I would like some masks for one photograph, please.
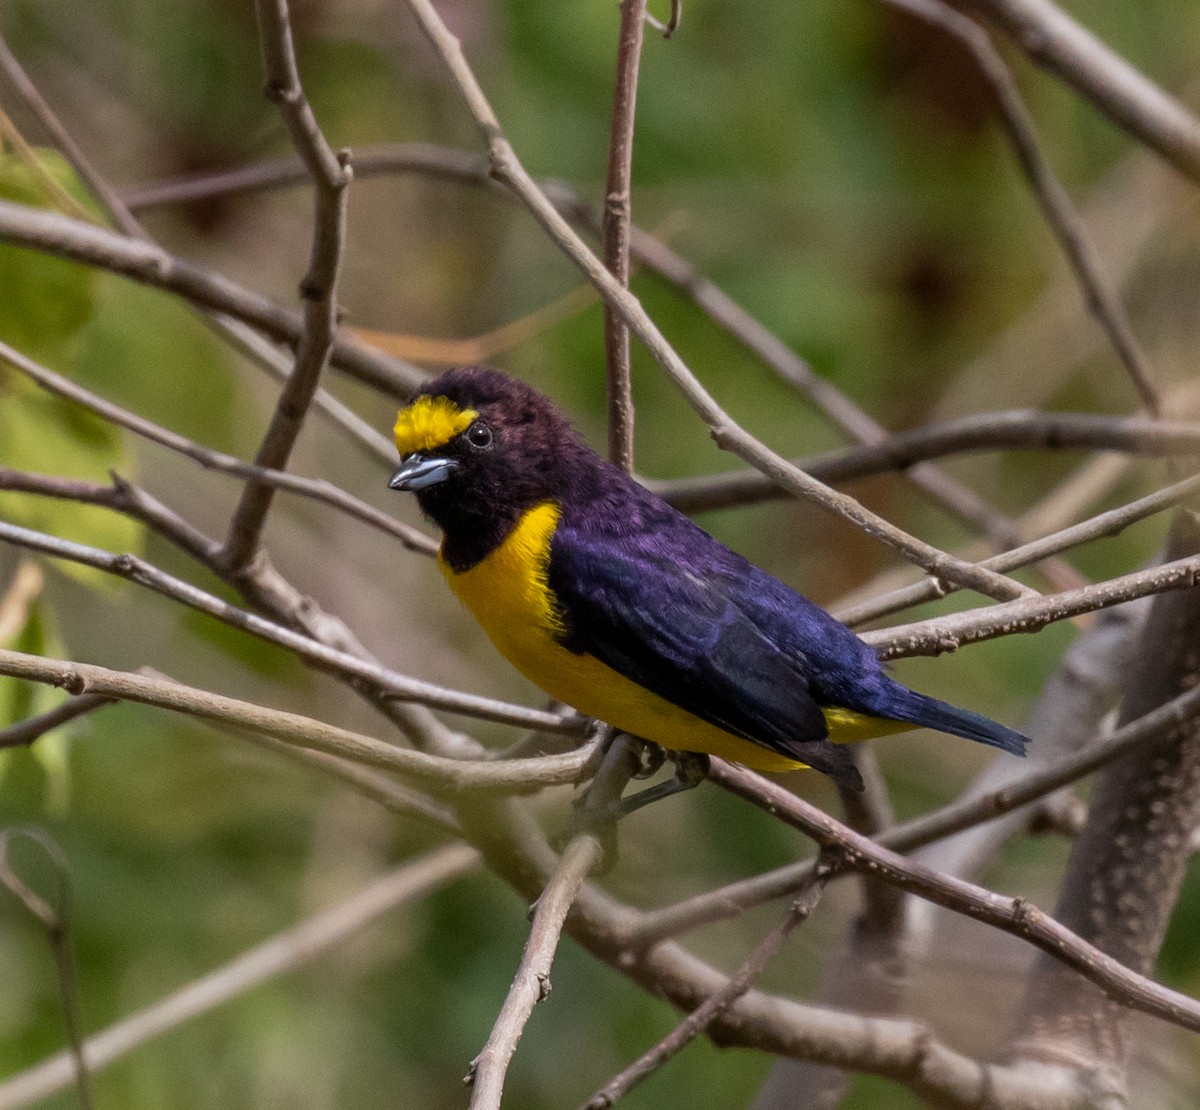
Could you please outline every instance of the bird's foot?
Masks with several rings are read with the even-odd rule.
[[[659,744],[639,739],[640,748],[638,752],[640,763],[639,769],[633,775],[633,779],[648,779],[657,773],[663,766],[667,758],[667,753]]]
[[[600,807],[588,806],[586,793],[577,805],[577,816],[586,824],[593,822],[610,823],[617,821],[649,804],[696,787],[707,778],[710,765],[709,757],[698,753],[675,752],[666,757],[675,763],[675,774],[669,779]],[[662,749],[658,747],[659,758],[658,763],[642,773],[635,774],[635,778],[644,778],[655,772],[662,764]]]

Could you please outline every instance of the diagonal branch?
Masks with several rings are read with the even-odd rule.
[[[862,634],[862,638],[874,646],[882,658],[891,659],[916,655],[938,655],[977,642],[1011,634],[1036,632],[1052,623],[1151,594],[1190,588],[1200,582],[1200,556],[1195,555],[1098,583],[1044,597],[1025,598],[966,612]]]
[[[1195,475],[1118,508],[1104,512],[984,561],[997,569],[1011,570],[1028,565],[1046,556],[1104,537],[1116,535],[1133,524],[1192,499],[1200,490],[1200,475]],[[855,606],[839,610],[835,613],[845,624],[858,625],[945,595],[946,591],[937,592],[934,583],[922,581],[892,591]]]
[[[1125,755],[1176,734],[1200,713],[1200,690],[1193,689],[1132,722],[1084,750],[983,794],[964,797],[943,807],[886,830],[874,839],[877,844],[896,852],[907,852],[1005,815],[1057,791]],[[623,938],[626,945],[640,949],[682,932],[736,916],[748,908],[794,893],[807,878],[813,862],[806,860],[712,890],[660,910],[645,913],[633,931]]]
[[[0,35],[0,70],[118,228],[130,237],[153,243],[152,238],[134,214],[131,207],[96,168],[30,79],[4,39]],[[203,317],[208,325],[235,347],[275,377],[286,379],[291,369],[281,352],[242,321],[218,314],[204,313]],[[325,390],[319,388],[314,400],[315,406],[329,419],[386,462],[392,462],[391,444],[354,413]],[[297,159],[296,164],[307,181],[307,167]]]
[[[842,851],[848,867],[862,870],[939,905],[1017,936],[1085,977],[1119,1005],[1146,1013],[1200,1033],[1200,1001],[1161,985],[1122,964],[1021,897],[1007,898],[965,881],[925,867],[895,853],[854,832],[776,784],[741,768],[715,760],[710,777],[719,785],[757,805],[765,805],[771,813],[816,840],[821,847]]]
[[[579,1110],[605,1110],[634,1086],[658,1069],[704,1032],[734,1002],[746,993],[797,927],[807,921],[818,904],[828,881],[836,871],[836,862],[818,861],[782,921],[766,935],[721,989],[711,995],[668,1034],[601,1088],[581,1106]]]
[[[371,687],[378,696],[415,701],[438,708],[504,723],[579,736],[587,727],[583,718],[516,706],[498,700],[457,692],[415,679],[328,646],[291,629],[233,605],[129,553],[117,554],[0,521],[0,540],[115,575],[296,654],[301,659],[361,685]]]
[[[0,749],[28,746],[47,733],[96,710],[115,703],[113,699],[86,694],[70,700],[46,712],[0,729]]]
[[[1146,411],[1153,416],[1161,415],[1161,401],[1120,297],[1105,274],[1078,212],[1037,146],[1031,117],[1003,60],[987,33],[971,20],[939,0],[885,0],[891,4],[943,29],[968,48],[994,97],[1002,123],[1025,177],[1083,292],[1086,305],[1100,324],[1132,381]]]
[[[534,1007],[548,996],[550,989],[550,973],[567,915],[583,882],[604,857],[600,841],[589,833],[573,837],[565,850],[553,875],[538,899],[529,936],[516,976],[484,1047],[472,1063],[468,1081],[472,1086],[470,1110],[499,1110],[507,1068]]]
[[[1200,733],[1194,724],[1148,750],[1110,765],[1093,792],[1087,824],[1074,846],[1056,911],[1060,920],[1116,960],[1146,974],[1153,969],[1189,859],[1188,836],[1200,818]],[[1130,1049],[1130,1022],[1116,1001],[1073,979],[1064,979],[1057,968],[1038,964],[1031,974],[1016,1052],[1023,1058],[1059,1060],[1073,1056],[1104,1060],[1113,1088],[1123,1088]],[[1157,598],[1146,620],[1120,714],[1127,721],[1200,689],[1200,591]],[[1188,513],[1179,513],[1168,544],[1168,556],[1200,549],[1200,526]]]
[[[1187,109],[1049,0],[963,0],[965,6],[1000,28],[1038,64],[1073,87],[1115,123],[1159,153],[1181,173],[1195,181],[1200,180],[1200,122]]]
[[[436,554],[437,544],[418,530],[400,522],[327,481],[308,479],[286,472],[246,463],[234,457],[207,447],[132,413],[32,360],[0,340],[0,360],[27,376],[48,392],[78,403],[111,423],[191,459],[207,469],[244,477],[334,506],[352,517],[379,529],[397,539],[406,549],[429,555]]]
[[[0,200],[0,241],[37,250],[116,273],[135,281],[169,291],[196,305],[242,320],[275,340],[291,344],[299,343],[304,329],[302,316],[220,275],[186,262],[160,247],[45,210]],[[331,355],[332,365],[397,398],[407,398],[424,379],[419,372],[377,351],[335,335]]]

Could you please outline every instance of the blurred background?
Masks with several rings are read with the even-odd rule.
[[[1001,407],[1133,413],[1138,398],[1091,320],[996,125],[988,92],[967,55],[944,35],[877,2],[688,0],[674,39],[646,34],[634,166],[634,220],[661,237],[890,430]],[[58,839],[70,863],[82,1020],[93,1031],[153,1001],[437,841],[423,826],[398,820],[343,788],[211,728],[135,707],[116,706],[0,759],[0,824],[36,823]],[[526,906],[496,878],[476,873],[392,914],[310,968],[266,985],[136,1052],[96,1078],[99,1107],[451,1108],[465,1104],[460,1078],[488,1035],[527,936]],[[603,315],[575,272],[519,208],[490,190],[414,173],[356,180],[341,295],[350,325],[391,333],[427,367],[505,324],[527,323],[489,359],[556,397],[595,446],[604,445]],[[265,100],[252,5],[234,0],[102,0],[72,5],[10,0],[0,12],[0,32],[97,166],[129,196],[154,182],[290,154],[278,113]],[[225,452],[254,454],[277,387],[218,341],[184,304],[124,281],[0,246],[0,338],[137,412]],[[1187,387],[1200,326],[1195,192],[1057,83],[1007,52],[1051,163],[1081,207],[1177,417],[1195,415]],[[453,0],[441,4],[527,169],[602,202],[618,15],[616,3]],[[4,645],[131,670],[147,664],[186,682],[381,733],[379,721],[345,690],[270,647],[131,587],[48,563]],[[280,497],[267,536],[274,562],[392,667],[435,682],[539,705],[542,696],[502,662],[446,591],[433,564],[311,502]],[[478,152],[477,133],[401,2],[304,0],[292,6],[304,86],[334,147],[422,141]],[[510,1072],[507,1105],[525,1110],[573,1106],[672,1026],[676,1015],[567,943],[559,952],[552,999],[534,1015]],[[104,481],[109,467],[134,478],[212,535],[223,533],[239,484],[121,435],[0,369],[0,465]],[[799,835],[710,788],[632,817],[609,888],[638,905],[660,905],[808,853]],[[138,209],[151,232],[173,251],[291,305],[312,234],[310,191],[290,187]],[[791,457],[845,442],[803,398],[658,277],[635,273],[633,288],[694,371],[742,424]],[[699,517],[720,538],[824,604],[912,577],[889,551],[808,506],[779,501]],[[956,1047],[983,1055],[1005,1038],[1029,952],[977,925],[949,929],[935,966],[919,967],[913,1007]],[[984,453],[945,464],[959,478],[1035,530],[1129,499],[1161,478],[1153,464],[1103,459],[1047,507],[1046,500],[1088,460],[1081,454]],[[912,684],[1017,726],[1076,631],[1068,624],[896,668]],[[32,1064],[65,1043],[53,959],[43,934],[0,892],[0,1077]],[[1091,0],[1077,16],[1153,79],[1195,104],[1200,14],[1194,0]],[[634,344],[638,472],[655,480],[732,469],[659,370]],[[771,1068],[767,1058],[698,1043],[621,1103],[631,1109],[747,1105]],[[902,818],[954,797],[991,758],[986,750],[922,732],[876,745]],[[131,550],[218,593],[225,589],[136,525],[102,512],[3,493],[0,516],[111,550]],[[386,490],[387,468],[314,417],[293,460],[297,473],[328,478],[415,525],[416,507]],[[768,970],[765,986],[808,996],[855,910],[855,888],[842,883]],[[849,487],[868,506],[940,547],[960,549],[971,533],[895,476]],[[1051,908],[1068,845],[1043,837],[1013,844],[985,881]],[[1160,972],[1174,987],[1200,992],[1200,877],[1190,876]],[[1200,1097],[1194,1045],[1149,1025],[1142,1065],[1190,1106]],[[1162,542],[1160,520],[1071,557],[1092,578],[1137,569]],[[699,954],[732,968],[782,912],[773,905],[690,938]],[[48,206],[44,184],[6,144],[0,196]],[[383,432],[396,404],[337,374],[325,384]],[[62,697],[0,678],[0,727]],[[917,1106],[894,1085],[860,1079],[848,1107]],[[0,104],[30,143],[46,141],[2,84]],[[793,776],[791,786],[829,808],[838,800],[823,779]],[[570,795],[560,791],[541,806],[549,826],[564,825]],[[22,554],[0,549],[0,588],[10,584]],[[569,310],[548,326],[529,315],[566,298]],[[501,726],[469,726],[489,744],[515,739]],[[68,170],[46,158],[55,179],[82,198]],[[912,616],[967,604],[954,598]]]

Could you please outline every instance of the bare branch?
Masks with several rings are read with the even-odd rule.
[[[132,217],[118,195],[96,170],[31,80],[4,38],[0,35],[0,68],[5,78],[75,169],[88,188],[125,234],[136,238],[147,238],[137,219]]]
[[[1017,936],[1083,975],[1119,1004],[1143,1012],[1200,1033],[1200,1001],[1158,984],[1112,958],[1022,898],[1008,898],[961,880],[919,865],[854,832],[788,791],[752,772],[715,760],[710,776],[718,785],[758,805],[764,805],[776,816],[804,832],[823,847],[843,851],[848,867],[863,869],[927,900]]]
[[[1120,757],[1173,734],[1200,713],[1200,690],[1191,690],[1082,751],[986,793],[967,796],[931,812],[884,831],[875,838],[876,843],[895,852],[906,852],[1004,815],[1065,787]],[[624,939],[626,944],[639,949],[681,932],[736,916],[749,908],[793,893],[806,879],[813,861],[803,861],[709,891],[664,909],[644,914],[633,932]]]
[[[784,918],[759,944],[719,991],[712,994],[665,1037],[601,1088],[581,1106],[579,1110],[605,1110],[633,1087],[661,1067],[709,1027],[734,1001],[746,993],[768,964],[781,949],[792,932],[807,920],[818,904],[827,882],[836,870],[836,863],[832,860],[818,862]]]
[[[629,281],[629,252],[631,217],[631,177],[638,82],[647,0],[621,0],[616,70],[603,223],[604,263],[617,281],[627,288]],[[605,303],[605,352],[609,400],[609,458],[628,474],[633,470],[634,438],[634,412],[632,396],[629,331],[621,315]]]
[[[84,695],[72,699],[46,712],[0,729],[0,749],[28,746],[47,733],[96,710],[112,704],[114,700],[96,695]]]
[[[1102,327],[1132,381],[1146,411],[1153,416],[1161,415],[1161,402],[1146,359],[1136,339],[1122,301],[1105,274],[1079,213],[1037,146],[1032,119],[1003,60],[987,33],[941,0],[887,0],[885,1],[943,29],[963,43],[973,56],[995,99],[1003,126],[1029,184],[1083,292],[1085,303]]]
[[[1200,122],[1185,108],[1049,0],[966,0],[966,6],[1003,30],[1023,50],[1040,65],[1069,84],[1120,127],[1158,152],[1180,172],[1193,180],[1200,180]]]
[[[145,522],[149,527],[218,575],[222,573],[221,545],[181,518],[174,511],[128,481],[115,477],[111,488],[69,479],[26,474],[0,468],[0,489],[15,489],[106,506]],[[250,577],[242,575],[234,585],[259,612],[329,648],[349,654],[372,667],[381,667],[342,621],[323,610],[315,600],[300,593],[277,572],[266,559],[260,559]],[[456,758],[480,758],[486,751],[477,741],[447,728],[424,706],[396,700],[334,669],[331,673],[357,688],[377,710],[400,727],[418,748]]]
[[[309,181],[307,169],[297,157],[286,157],[256,162],[230,170],[189,174],[144,185],[124,194],[123,200],[130,209],[135,210],[190,203],[225,196],[235,196],[303,184]],[[486,158],[478,153],[425,143],[392,143],[356,150],[354,160],[355,180],[407,173],[416,173],[461,184],[486,185],[490,184]]]
[[[861,447],[841,448],[795,460],[793,464],[825,482],[840,483],[895,471],[908,472],[926,460],[999,449],[1120,451],[1149,457],[1200,456],[1200,423],[1083,413],[1049,413],[1014,410],[977,414],[897,432]],[[757,471],[736,471],[719,474],[646,483],[682,511],[695,512],[757,503],[786,496],[786,492]]]
[[[110,217],[126,235],[152,243],[153,239],[138,220],[127,203],[97,170],[32,83],[5,41],[0,36],[0,69]],[[292,369],[279,350],[242,322],[225,316],[205,314],[204,319],[216,332],[279,380],[286,380]],[[394,459],[391,443],[325,390],[318,389],[314,398],[315,407],[353,438],[389,463]],[[308,181],[308,167],[297,158],[296,163],[304,181]]]
[[[81,1107],[85,1110],[92,1109],[91,1072],[84,1053],[75,957],[72,949],[73,905],[68,860],[60,845],[45,830],[35,827],[18,827],[0,831],[0,884],[7,888],[39,922],[45,930],[56,964],[65,1025],[70,1047],[64,1056],[68,1069],[68,1083],[73,1077]],[[40,895],[18,876],[10,859],[11,843],[18,838],[34,844],[50,859],[58,892],[53,903]]]
[[[472,1063],[468,1081],[473,1087],[470,1103],[471,1110],[499,1110],[507,1067],[534,1006],[549,996],[550,973],[566,917],[584,880],[604,856],[600,842],[589,833],[572,838],[565,850],[558,867],[538,900],[529,937],[515,978],[485,1046]]]
[[[986,560],[998,569],[1010,570],[1029,565],[1047,555],[1063,551],[1100,538],[1118,534],[1127,527],[1150,516],[1179,505],[1193,497],[1200,489],[1200,474],[1179,482],[1116,509],[1107,511]],[[945,595],[945,591],[937,592],[935,584],[922,581],[893,591],[856,606],[837,610],[835,615],[846,624],[857,625]]]
[[[115,554],[0,521],[0,540],[114,574],[246,632],[290,650],[303,659],[360,684],[368,684],[379,696],[417,701],[440,708],[502,722],[581,736],[587,727],[583,718],[523,708],[492,699],[452,691],[391,671],[241,609],[178,578],[129,553]]]
[[[207,447],[145,419],[99,396],[51,370],[42,366],[0,341],[0,359],[25,375],[49,392],[76,402],[110,422],[191,459],[207,469],[248,478],[328,504],[400,541],[406,549],[429,555],[436,554],[437,543],[419,531],[400,522],[327,481],[309,479],[243,461]]]
[[[1086,826],[1074,846],[1056,913],[1060,921],[1121,963],[1144,974],[1153,970],[1188,861],[1187,837],[1200,818],[1200,733],[1193,722],[1170,739],[1109,766],[1093,793]],[[1019,1055],[1043,1059],[1075,1055],[1104,1061],[1113,1087],[1123,1088],[1130,1045],[1129,1020],[1119,1004],[1123,1001],[1062,977],[1056,968],[1040,966],[1031,975],[1021,1026]],[[1138,717],[1199,689],[1200,591],[1157,598],[1149,613],[1121,709],[1122,720]],[[1168,545],[1168,556],[1200,550],[1200,527],[1189,513],[1178,514]]]
[[[315,202],[313,241],[308,269],[299,286],[304,305],[304,328],[297,348],[295,366],[285,382],[255,460],[256,465],[271,469],[285,468],[329,360],[338,323],[337,282],[346,230],[347,188],[352,178],[348,150],[335,155],[321,132],[302,88],[295,58],[287,0],[255,0],[267,79],[266,96],[277,104],[297,150],[313,178]],[[231,522],[222,557],[233,572],[240,572],[256,556],[275,491],[275,486],[252,479],[247,482]]]
[[[137,702],[262,733],[289,743],[392,772],[420,783],[431,792],[451,795],[464,791],[526,792],[540,786],[574,784],[589,775],[597,762],[598,746],[594,743],[567,754],[503,761],[448,759],[402,748],[304,716],[268,708],[176,683],[85,664],[0,649],[0,673],[65,689],[75,695],[89,692],[115,699]]]
[[[223,277],[185,262],[159,247],[54,213],[0,200],[0,241],[41,251],[112,272],[147,285],[169,291],[194,304],[241,320],[281,343],[299,343],[304,331],[301,316]],[[425,376],[389,357],[341,337],[334,337],[330,364],[393,396],[406,399],[418,388]]]
[[[1028,598],[876,632],[863,632],[862,638],[873,645],[884,660],[917,655],[936,655],[955,650],[965,645],[1012,634],[1037,632],[1051,623],[1155,593],[1189,588],[1200,581],[1200,556],[1194,556],[1095,584],[1045,597]]]
[[[479,854],[465,845],[451,845],[402,866],[336,906],[315,915],[240,955],[234,960],[85,1040],[83,1054],[92,1073],[97,1073],[148,1042],[244,994],[263,983],[309,964],[388,912],[470,872],[479,865]],[[71,1061],[63,1052],[0,1083],[0,1110],[14,1110],[38,1102],[67,1087],[71,1081]]]
[[[1134,654],[1136,640],[1151,602],[1150,598],[1101,611],[1093,625],[1071,645],[1057,670],[1050,676],[1021,731],[1037,739],[1029,755],[1039,764],[1056,764],[1093,744],[1103,733],[1102,725],[1122,686]],[[978,875],[1009,838],[1045,816],[1047,806],[1057,799],[1078,802],[1074,795],[1067,792],[1043,797],[1039,803],[1012,810],[1003,818],[936,842],[914,855],[919,863],[966,878]],[[1029,773],[1018,761],[993,760],[962,797],[992,793],[1020,783]],[[934,941],[935,915],[927,902],[916,905],[909,923],[912,936],[927,952]]]

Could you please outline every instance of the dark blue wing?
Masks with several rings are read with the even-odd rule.
[[[665,504],[636,497],[623,507],[623,515],[595,514],[578,521],[565,511],[552,542],[548,582],[561,606],[568,631],[563,641],[570,650],[591,654],[615,670],[704,721],[831,775],[838,782],[858,788],[862,783],[848,753],[829,741],[826,722],[813,692],[811,665],[797,642],[808,606],[829,622],[828,615],[730,551]],[[771,619],[772,597],[782,591],[774,601],[789,610]],[[788,631],[782,645],[777,630]],[[840,632],[861,643],[840,625]]]

